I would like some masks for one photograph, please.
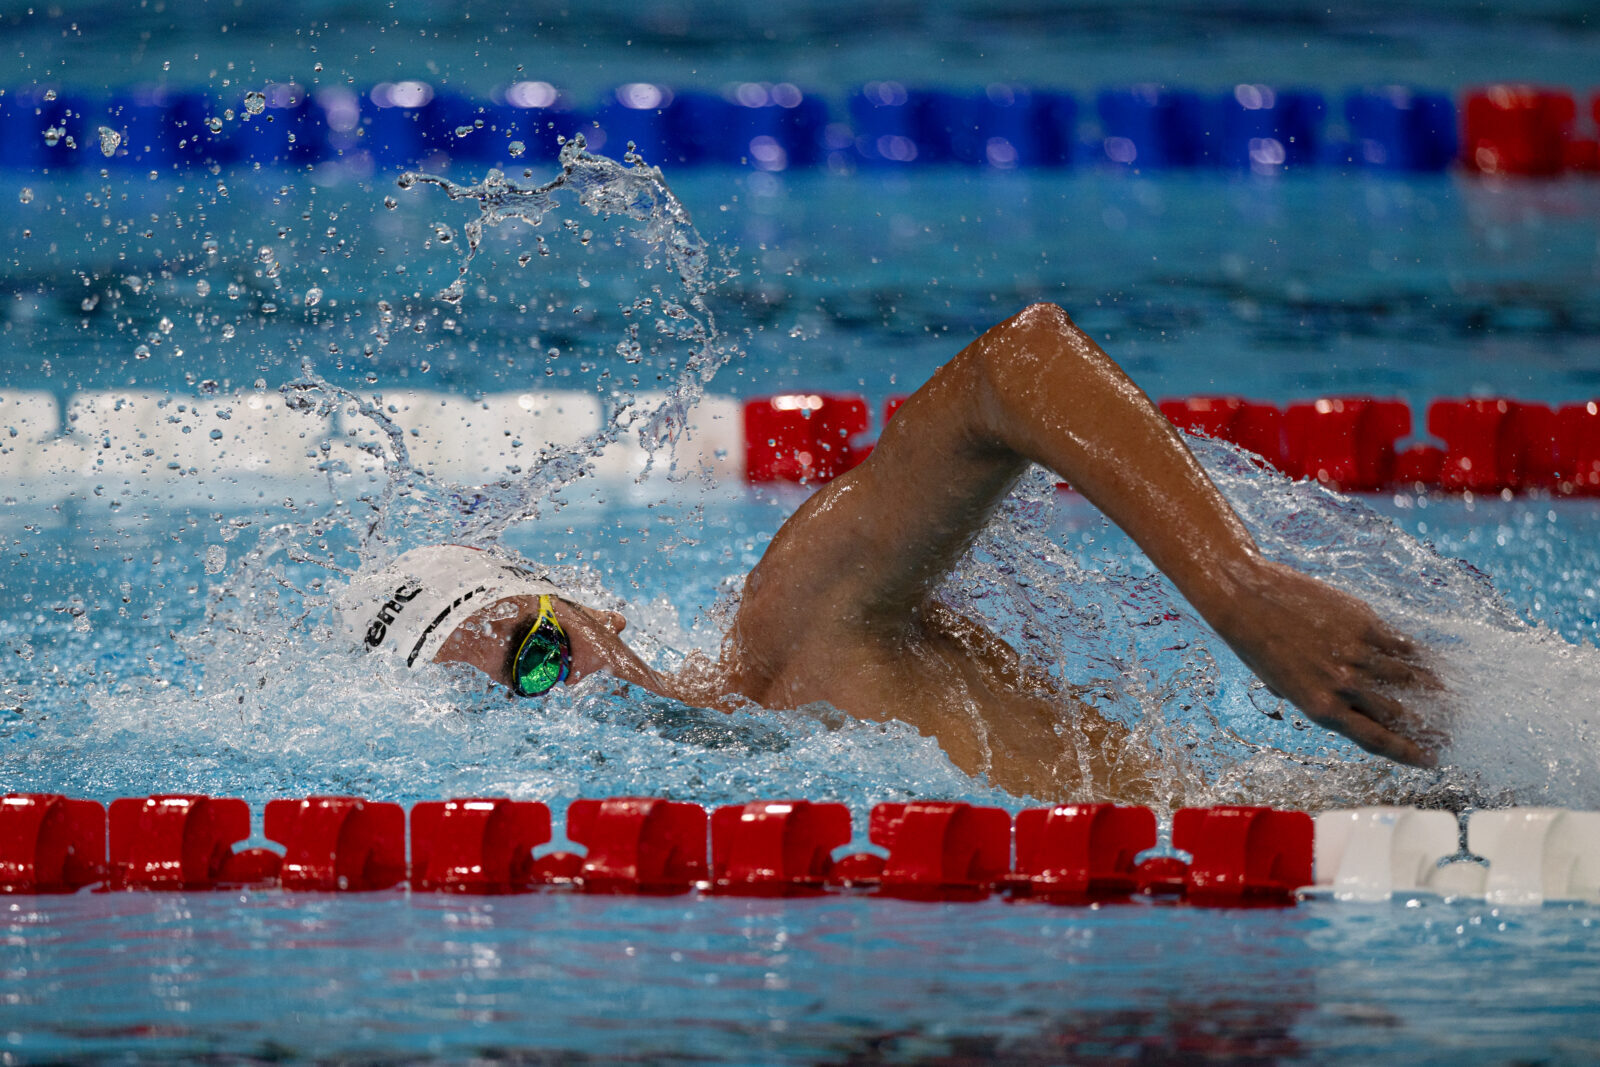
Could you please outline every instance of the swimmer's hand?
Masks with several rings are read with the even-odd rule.
[[[1432,767],[1444,738],[1402,702],[1402,697],[1443,688],[1412,640],[1388,627],[1365,603],[1293,568],[1256,558],[1243,576],[1230,583],[1238,594],[1226,608],[1206,613],[1219,633],[1273,693],[1293,703],[1313,722],[1346,736],[1366,750],[1413,766]]]

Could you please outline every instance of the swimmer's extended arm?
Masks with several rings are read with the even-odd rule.
[[[1320,725],[1339,731],[1369,750],[1404,762],[1426,764],[1433,756],[1418,744],[1412,716],[1383,690],[1433,684],[1408,639],[1388,629],[1364,603],[1302,573],[1267,560],[1173,427],[1112,360],[1057,307],[1039,303],[993,328],[962,351],[897,411],[868,461],[819,492],[784,526],[751,579],[755,586],[778,579],[794,592],[788,625],[803,629],[807,612],[819,611],[881,633],[915,623],[930,592],[970,544],[1009,488],[1033,461],[1055,470],[1130,535],[1255,674]]]

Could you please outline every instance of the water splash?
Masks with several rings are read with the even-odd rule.
[[[418,540],[493,544],[527,519],[560,509],[559,491],[587,475],[597,454],[631,429],[652,458],[674,447],[706,385],[736,350],[721,340],[707,298],[726,275],[657,169],[592,156],[578,137],[563,150],[561,174],[544,185],[523,189],[495,171],[473,187],[426,175],[406,175],[401,188],[435,187],[480,209],[462,228],[460,273],[440,298],[451,308],[464,303],[466,280],[490,230],[510,220],[531,228],[541,249],[548,229],[587,247],[593,226],[611,222],[643,271],[665,268],[668,277],[624,298],[618,354],[627,364],[651,359],[671,377],[664,399],[647,404],[628,397],[599,429],[572,445],[545,445],[520,473],[488,485],[460,485],[418,469],[408,437],[384,398],[335,384],[321,374],[310,345],[299,347],[300,375],[279,390],[290,407],[311,421],[371,427],[348,447],[321,447],[330,505],[294,506],[282,522],[247,520],[238,528],[218,527],[226,543],[196,549],[208,588],[186,578],[177,554],[155,556],[174,588],[188,588],[172,605],[185,619],[168,633],[119,652],[144,660],[147,673],[105,662],[96,633],[56,633],[52,659],[84,665],[50,689],[35,671],[4,679],[9,693],[44,696],[0,725],[0,741],[27,741],[8,764],[16,781],[101,795],[175,788],[261,797],[308,792],[509,792],[519,795],[659,791],[688,790],[740,792],[782,764],[825,779],[853,735],[875,756],[840,774],[841,788],[890,788],[867,768],[902,766],[905,782],[931,784],[956,773],[931,743],[903,745],[894,730],[786,715],[784,725],[757,709],[747,723],[591,685],[531,707],[485,691],[483,680],[432,667],[404,677],[372,677],[358,651],[340,647],[329,624],[328,590],[361,566],[373,566]],[[552,567],[559,581],[599,606],[628,607],[591,567]],[[696,651],[697,636],[655,621],[643,650],[656,659],[682,659]],[[379,353],[410,320],[379,299],[370,348]],[[277,253],[266,245],[251,250],[277,289]],[[140,567],[128,554],[126,579],[141,580]]]
[[[386,553],[380,546],[396,536],[402,526],[449,527],[452,541],[482,545],[498,543],[508,529],[562,505],[556,492],[593,472],[593,459],[631,430],[648,458],[641,479],[683,439],[694,407],[719,369],[739,352],[719,335],[708,297],[734,271],[714,265],[707,244],[658,169],[635,160],[628,166],[589,152],[579,135],[562,146],[559,175],[544,184],[525,188],[493,169],[477,184],[458,184],[440,176],[409,172],[399,177],[399,188],[435,187],[452,201],[474,201],[480,213],[465,223],[456,278],[437,297],[449,306],[460,307],[488,232],[508,222],[531,228],[542,252],[548,228],[569,234],[587,246],[593,232],[580,226],[575,214],[622,225],[641,272],[664,266],[672,278],[620,303],[624,323],[614,349],[624,362],[663,364],[668,378],[664,396],[645,405],[632,395],[620,399],[600,427],[574,444],[543,444],[520,464],[521,472],[486,485],[462,486],[422,472],[412,462],[403,431],[384,410],[383,400],[328,383],[307,353],[300,378],[282,388],[292,407],[328,419],[341,409],[371,424],[378,434],[361,448],[383,468],[382,490],[364,497],[368,507],[359,548],[363,561]],[[392,307],[380,301],[373,347],[387,346],[396,322]],[[652,330],[641,338],[640,319],[648,320]]]
[[[707,244],[658,169],[630,155],[631,166],[589,152],[580,134],[563,144],[560,155],[561,173],[548,183],[523,189],[494,169],[479,184],[462,186],[439,176],[408,173],[399,179],[402,189],[418,184],[437,186],[452,200],[475,200],[481,213],[465,225],[465,249],[456,278],[438,297],[455,305],[463,300],[466,281],[488,230],[512,221],[536,229],[568,198],[591,216],[625,219],[635,223],[630,235],[642,246],[638,266],[646,272],[663,263],[676,278],[676,293],[651,285],[655,301],[635,301],[631,310],[653,309],[657,336],[685,346],[688,354],[671,389],[669,399],[650,412],[629,411],[618,432],[638,422],[639,441],[651,454],[680,440],[689,410],[733,351],[721,344],[708,297],[732,272],[713,268]],[[638,324],[631,321],[616,348],[630,362],[637,362],[641,352]]]

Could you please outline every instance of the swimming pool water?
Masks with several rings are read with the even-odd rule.
[[[749,353],[716,378],[713,389],[742,397],[789,388],[850,390],[877,399],[911,390],[967,339],[1033,299],[1058,301],[1154,396],[1224,391],[1283,401],[1336,392],[1375,392],[1420,401],[1469,393],[1566,402],[1600,391],[1596,355],[1600,182],[1492,183],[1447,176],[1301,175],[1271,179],[1210,173],[1138,178],[1091,169],[996,174],[938,168],[906,175],[763,174],[693,170],[667,177],[704,236],[738,274],[720,288],[721,327]],[[0,340],[9,387],[67,392],[140,386],[193,394],[205,379],[232,390],[283,383],[308,353],[329,380],[370,389],[429,388],[463,393],[626,386],[605,312],[642,284],[636,260],[595,243],[576,247],[552,238],[548,256],[518,264],[529,249],[516,230],[492,230],[465,303],[451,315],[432,297],[455,277],[461,229],[476,213],[421,187],[400,191],[389,177],[330,176],[326,184],[246,171],[119,184],[78,177],[44,184],[0,226],[14,254]],[[536,351],[579,345],[607,382],[567,364],[529,365]],[[382,299],[405,324],[375,356],[365,357]],[[556,168],[541,167],[524,184],[548,179]],[[179,228],[150,218],[198,219]]]
[[[1594,1053],[1596,970],[1591,907],[1514,911],[1430,900],[1367,909],[1318,900],[1290,912],[1211,913],[1135,907],[1088,910],[864,902],[600,901],[549,897],[467,902],[401,894],[338,898],[256,895],[97,896],[9,901],[0,1028],[18,1060],[101,1057],[612,1060],[714,1062],[1121,1061],[1144,1058],[1327,1062],[1585,1059]],[[646,793],[714,803],[782,792],[868,804],[915,795],[1021,804],[957,773],[933,745],[904,730],[761,712],[731,719],[589,690],[534,714],[488,697],[471,678],[351,679],[348,664],[319,655],[316,621],[298,606],[322,569],[281,549],[244,576],[282,523],[308,559],[337,554],[346,533],[307,534],[334,494],[314,481],[245,505],[115,483],[69,487],[6,508],[6,785],[104,798],[185,789],[254,799],[329,791],[403,800],[477,793],[541,797]],[[1002,240],[974,222],[943,231],[954,252],[893,216],[938,199],[997,203],[1009,222],[1019,199],[970,180],[936,175],[924,182],[784,187],[785,199],[813,191],[850,217],[808,253],[828,262],[791,283],[781,260],[734,284],[727,314],[753,354],[722,373],[737,391],[817,384],[886,395],[909,387],[1002,302],[1082,286],[1083,320],[1157,393],[1217,388],[1282,399],[1371,380],[1418,400],[1471,382],[1492,391],[1570,399],[1594,370],[1589,290],[1571,281],[1593,254],[1581,223],[1555,228],[1558,254],[1528,301],[1562,313],[1538,322],[1494,296],[1507,321],[1475,334],[1432,306],[1461,299],[1449,276],[1478,245],[1428,250],[1441,269],[1404,272],[1423,296],[1363,318],[1340,309],[1348,288],[1389,292],[1367,273],[1381,226],[1285,245],[1236,221],[1187,252],[1188,273],[1161,285],[1166,230],[1111,245],[1105,201],[1132,206],[1134,189],[1094,174],[1029,184],[1096,217],[1108,267],[1072,256],[1058,274],[996,266],[1020,246],[1038,255],[1060,238],[1038,206]],[[567,506],[507,535],[513,548],[575,564],[627,601],[646,650],[663,659],[712,642],[723,583],[745,571],[804,491],[579,484]],[[1400,499],[1376,502],[1407,529],[1490,575],[1512,611],[1592,644],[1600,518],[1592,501]],[[1228,787],[1278,802],[1341,804],[1390,787],[1342,747],[1255,713],[1241,669],[1225,664],[1183,692],[1216,690],[1213,711],[1249,736],[1341,758],[1338,774],[1289,777],[1235,750],[1220,763]],[[190,361],[118,358],[125,331],[45,310],[25,323],[31,384],[76,389],[147,380],[184,390]],[[182,305],[173,326],[219,354],[218,379],[289,376],[278,344],[308,334],[197,296],[188,281],[158,286],[145,315]],[[467,341],[492,354],[527,327],[480,296],[461,313],[462,334],[434,330],[380,365],[378,385],[410,382],[422,358],[454,370],[434,387],[515,388],[518,366],[461,354]],[[1127,567],[1131,585],[1085,586],[1084,601],[1102,610],[1130,587],[1144,592],[1139,559],[1077,499],[1044,494],[1045,525],[1072,565]],[[1229,284],[1230,255],[1298,262],[1321,310],[1300,327],[1292,293],[1273,271]],[[1189,661],[1159,628],[1130,640],[1132,661],[1158,684],[1183,675]],[[1230,180],[1181,181],[1154,191],[1200,214],[1250,196]],[[1546,197],[1443,183],[1379,184],[1380,194],[1461,206],[1469,196]],[[356,302],[391,279],[375,254],[326,289]],[[1278,194],[1371,205],[1365,185],[1317,182]],[[398,247],[420,246],[432,210],[411,203],[370,217],[404,220]],[[895,241],[957,291],[915,284]],[[580,283],[552,271],[550,304],[582,300]],[[222,344],[211,314],[233,314],[249,346]],[[775,249],[798,233],[744,206]],[[1517,270],[1486,254],[1484,269],[1513,288]],[[1559,801],[1588,804],[1583,770]],[[1271,495],[1245,481],[1231,488],[1262,508]],[[891,212],[850,207],[865,187]],[[1120,646],[1091,643],[1073,654],[1103,660]],[[1518,679],[1548,663],[1536,657],[1506,667]],[[252,631],[264,621],[292,625],[291,637]]]
[[[339,898],[272,894],[126,894],[0,903],[8,937],[5,1053],[21,1061],[112,1058],[280,1061],[333,1055],[345,1062],[1097,1063],[1129,1062],[1336,1063],[1586,1062],[1599,1052],[1594,1024],[1600,969],[1594,953],[1595,909],[1555,906],[1531,913],[1425,900],[1368,906],[1316,901],[1292,910],[1206,911],[1130,905],[1093,910],[1005,904],[923,905],[889,901],[622,900],[570,897],[480,899],[390,894]]]

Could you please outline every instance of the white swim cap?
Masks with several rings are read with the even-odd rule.
[[[353,642],[370,650],[403,656],[407,667],[431,661],[455,629],[476,611],[505,597],[548,595],[570,599],[558,587],[523,565],[485,551],[454,544],[411,549],[378,571],[356,577],[334,598],[345,633]]]

